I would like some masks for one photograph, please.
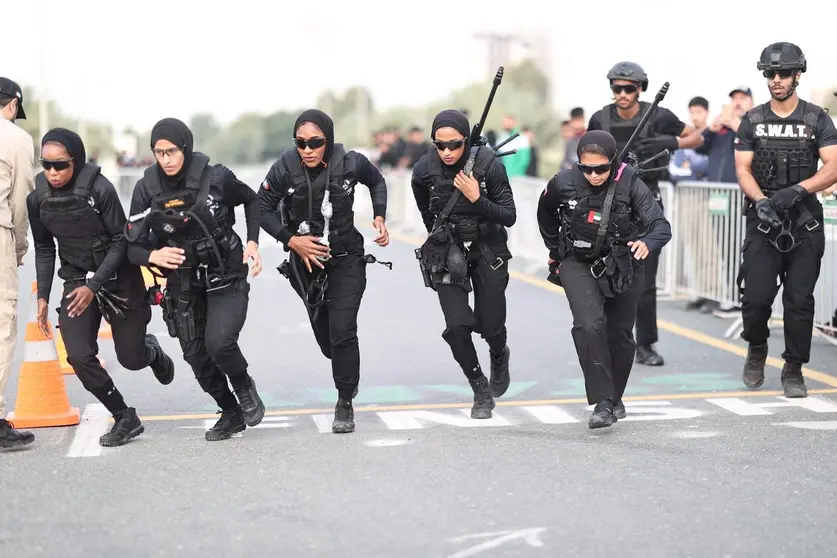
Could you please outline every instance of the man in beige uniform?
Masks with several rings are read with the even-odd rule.
[[[0,77],[0,448],[18,447],[34,442],[34,435],[28,432],[17,431],[6,419],[5,393],[14,359],[17,331],[18,270],[28,249],[28,225],[26,197],[34,188],[34,152],[32,136],[13,123],[17,119],[26,119],[21,88],[13,81]]]

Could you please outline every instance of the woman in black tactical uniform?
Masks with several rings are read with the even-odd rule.
[[[618,161],[616,142],[608,132],[592,130],[581,137],[577,149],[579,162],[553,177],[540,198],[537,213],[540,232],[549,251],[550,279],[564,288],[574,320],[572,334],[585,380],[588,403],[595,406],[589,421],[589,428],[607,427],[625,416],[625,407],[621,400],[631,371],[636,348],[632,332],[636,318],[638,301],[643,281],[643,267],[641,263],[651,251],[660,249],[671,239],[671,227],[647,187],[639,178],[635,169]]]
[[[37,322],[42,333],[49,338],[48,307],[55,265],[56,241],[61,265],[57,275],[65,281],[60,303],[59,328],[67,350],[67,359],[84,387],[100,401],[114,417],[114,427],[100,438],[101,446],[121,446],[145,431],[135,409],[127,406],[121,394],[97,357],[97,338],[103,314],[111,324],[117,360],[128,370],[137,370],[150,366],[159,382],[165,385],[173,380],[174,364],[153,335],[145,333],[152,315],[140,269],[130,264],[125,255],[127,244],[123,235],[126,218],[115,188],[96,165],[88,163],[82,139],[69,129],[57,128],[46,133],[42,141],[41,164],[45,170],[36,176],[36,188],[27,198],[28,215],[35,247],[38,299]]]
[[[384,178],[365,156],[335,143],[332,119],[324,112],[312,109],[302,113],[294,125],[294,139],[296,146],[285,151],[270,169],[258,193],[261,204],[261,227],[291,252],[289,259],[279,268],[305,303],[317,342],[323,354],[332,361],[332,373],[338,396],[332,430],[335,434],[353,432],[355,428],[352,401],[357,392],[360,372],[360,356],[357,332],[357,317],[361,300],[366,287],[366,264],[375,261],[371,255],[364,256],[363,235],[355,228],[353,207],[355,187],[359,182],[369,187],[374,215],[373,225],[379,233],[374,243],[387,247],[389,238],[385,223],[387,193]]]
[[[431,136],[435,149],[421,158],[414,167],[411,183],[413,194],[429,235],[420,253],[425,272],[425,285],[436,290],[445,319],[445,329],[442,336],[449,345],[453,356],[468,380],[474,394],[471,418],[489,419],[496,404],[494,398],[503,396],[510,384],[510,351],[507,345],[506,312],[506,290],[509,280],[508,261],[512,256],[508,248],[506,227],[512,227],[516,220],[516,210],[512,192],[504,166],[489,146],[479,147],[473,161],[473,173],[466,170],[471,152],[469,147],[470,125],[462,111],[444,110],[434,118]],[[471,337],[477,331],[488,344],[491,364],[490,381],[483,372]],[[469,293],[474,290],[474,308],[469,307]],[[447,219],[439,218],[445,211],[449,214]]]
[[[147,169],[135,187],[126,234],[129,241],[128,255],[133,264],[159,267],[167,277],[166,296],[160,301],[170,334],[179,339],[186,361],[192,368],[200,386],[215,400],[221,409],[221,419],[204,435],[208,441],[223,440],[261,422],[265,410],[238,344],[238,337],[246,319],[250,287],[247,281],[248,259],[254,260],[253,277],[262,271],[258,248],[259,220],[258,200],[254,191],[223,165],[210,163],[206,155],[193,151],[193,137],[188,127],[178,119],[168,118],[160,121],[152,128],[151,145],[157,163]],[[247,233],[246,248],[233,228],[235,222],[234,207],[244,205]],[[227,376],[235,394],[227,385]]]

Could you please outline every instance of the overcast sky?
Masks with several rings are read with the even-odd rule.
[[[545,61],[555,81],[555,101],[564,111],[579,104],[591,112],[610,101],[605,73],[615,62],[629,58],[643,65],[651,78],[649,101],[665,80],[672,86],[664,104],[685,119],[687,99],[702,94],[717,109],[732,87],[744,83],[754,88],[757,102],[767,101],[766,83],[754,66],[762,48],[773,41],[788,40],[804,49],[810,65],[798,91],[809,98],[813,90],[837,86],[837,47],[831,33],[810,31],[834,22],[834,8],[823,2],[799,1],[792,3],[796,22],[821,15],[823,19],[803,25],[777,19],[772,13],[788,13],[790,3],[771,0],[755,2],[708,0],[698,3],[633,0],[555,3],[549,10],[533,11],[532,2],[484,0],[477,2],[399,2],[372,0],[322,0],[318,2],[239,0],[178,1],[28,0],[3,6],[3,53],[0,74],[40,89],[45,86],[65,111],[122,126],[149,128],[160,118],[174,116],[186,119],[197,111],[214,113],[224,124],[246,111],[266,113],[280,109],[308,108],[324,88],[343,90],[358,83],[370,88],[379,107],[424,104],[477,79],[491,79],[486,43],[474,37],[479,31],[539,35],[551,41]],[[396,13],[410,8],[409,17]]]

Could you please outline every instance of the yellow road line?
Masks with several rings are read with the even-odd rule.
[[[783,391],[741,391],[665,394],[658,394],[638,396],[624,396],[624,401],[632,402],[674,400],[691,400],[713,398],[782,396]],[[360,407],[355,407],[355,412],[378,412],[447,409],[470,408],[473,402],[461,403],[411,404],[379,406],[371,405]],[[546,405],[587,404],[586,398],[566,398],[560,399],[518,401],[497,401],[497,407],[510,407]],[[213,419],[218,417],[218,413],[208,414],[190,414],[147,416],[139,417],[144,421],[171,421]],[[333,408],[317,408],[267,411],[264,416],[286,416],[320,414],[328,414],[333,413]],[[837,388],[811,389],[808,394],[837,394]]]
[[[668,332],[742,357],[746,357],[747,349],[726,341],[720,338],[670,322],[662,320],[657,320],[657,327]],[[510,277],[540,288],[564,295],[563,289],[541,278],[514,271],[509,271]],[[805,377],[812,379],[833,387],[837,387],[837,377],[829,374],[806,367],[802,367]],[[396,233],[390,233],[391,237],[404,242],[419,245],[423,243],[423,239]],[[774,357],[768,357],[767,364],[778,369],[783,369],[784,361]]]

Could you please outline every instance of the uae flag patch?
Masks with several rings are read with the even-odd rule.
[[[588,212],[587,218],[587,222],[590,223],[599,223],[601,220],[601,213],[592,210]]]

